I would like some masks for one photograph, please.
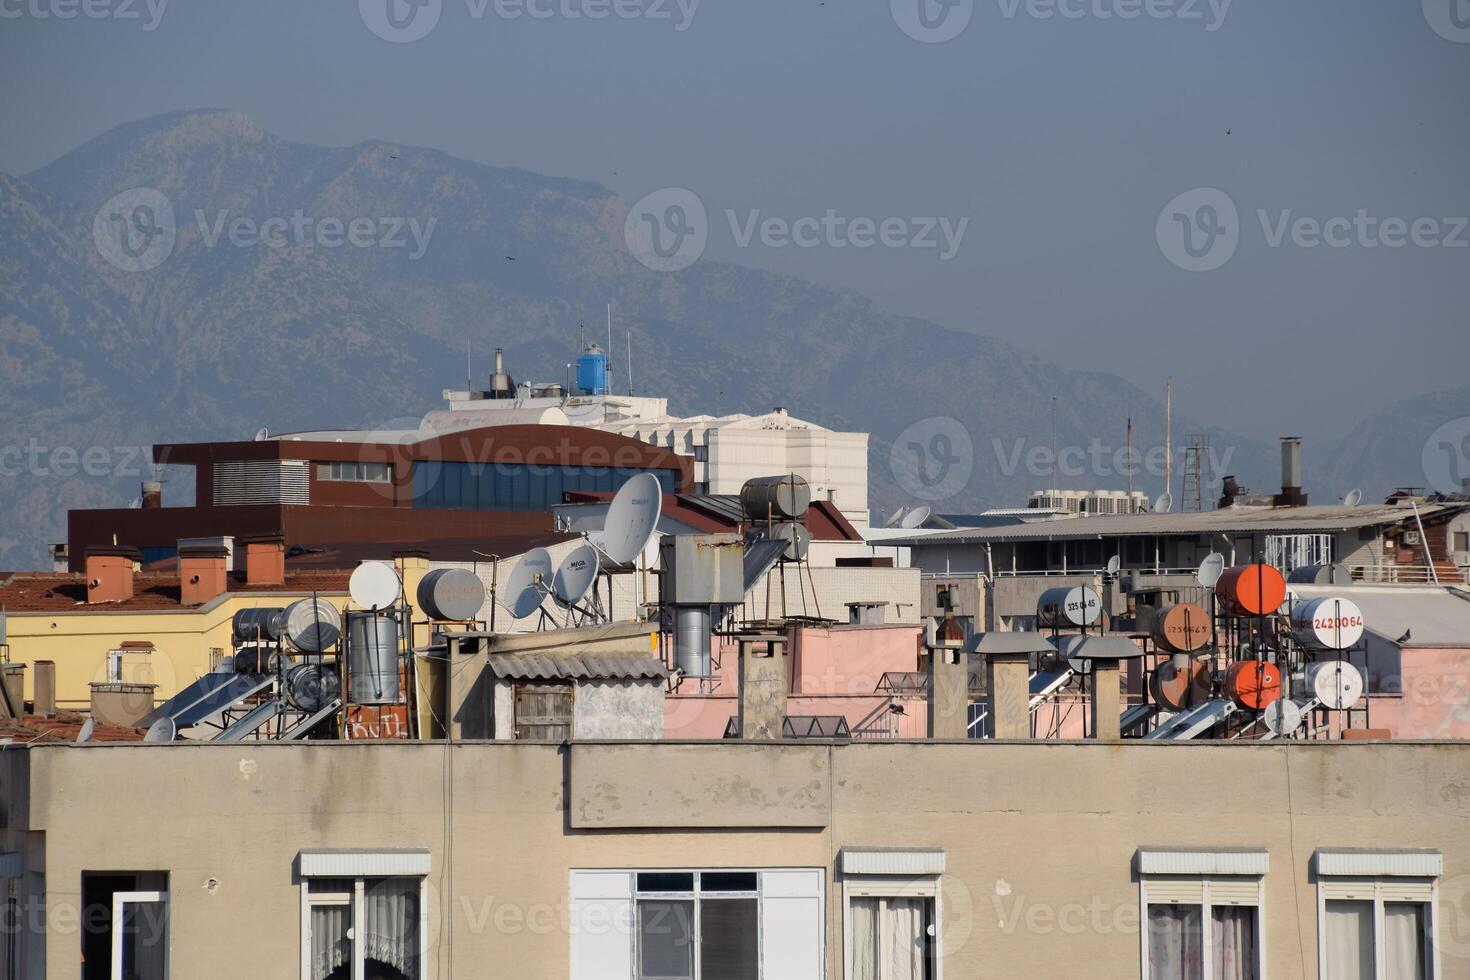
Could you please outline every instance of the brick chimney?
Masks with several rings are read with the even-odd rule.
[[[1281,492],[1276,495],[1274,502],[1276,506],[1306,506],[1308,497],[1302,490],[1302,441],[1300,437],[1288,436],[1281,439],[1282,479]]]
[[[43,717],[53,717],[57,714],[56,695],[56,677],[55,662],[48,660],[37,660],[34,664],[35,673],[33,679],[34,690],[33,705],[33,714]]]
[[[85,573],[88,603],[118,602],[130,599],[134,594],[134,564],[142,557],[137,550],[129,547],[105,546],[88,549],[85,561]]]
[[[162,507],[162,483],[157,481],[150,481],[141,483],[141,509],[158,509]]]
[[[246,580],[249,585],[268,586],[283,586],[285,581],[284,537],[279,534],[261,534],[239,539],[243,543]]]
[[[228,549],[216,546],[194,546],[180,548],[178,554],[181,593],[180,602],[185,605],[195,605],[204,603],[226,592],[228,588],[227,567]]]

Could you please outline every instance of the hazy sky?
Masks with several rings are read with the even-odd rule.
[[[1405,395],[1466,384],[1470,282],[1470,0],[985,0],[714,0],[415,0],[251,0],[247,3],[85,0],[0,0],[0,171],[23,174],[121,122],[180,108],[233,107],[286,139],[337,145],[375,138],[429,146],[473,160],[601,181],[632,201],[663,187],[689,187],[705,204],[710,224],[707,256],[861,289],[885,308],[1000,337],[1070,365],[1114,371],[1153,391],[1172,373],[1182,412],[1259,437],[1279,435],[1284,414],[1303,435],[1338,434],[1353,420]],[[819,218],[833,211],[839,231],[811,234],[808,247],[743,233],[753,220]],[[891,244],[854,248],[847,222],[901,218]],[[928,218],[964,230],[952,257],[936,225],[934,248],[912,247]],[[424,38],[388,43],[388,3],[411,32],[439,18]],[[1197,188],[1219,188],[1239,217],[1232,220],[1218,195],[1175,197]],[[1303,217],[1321,222],[1337,245],[1321,244]]]

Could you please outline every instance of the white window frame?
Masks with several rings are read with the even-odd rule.
[[[699,954],[699,883],[696,877],[693,892],[640,892],[637,888],[637,874],[754,873],[757,878],[754,892],[712,892],[712,901],[730,898],[756,899],[757,905],[757,964],[760,978],[767,977],[767,929],[776,919],[768,919],[769,903],[779,903],[793,897],[816,899],[817,943],[816,976],[825,977],[827,959],[826,927],[827,917],[826,871],[822,868],[789,866],[769,867],[733,867],[702,865],[678,867],[569,868],[569,893],[573,910],[573,970],[577,968],[575,946],[578,926],[575,908],[579,901],[613,900],[626,903],[626,946],[627,980],[636,980],[640,967],[638,904],[640,899],[694,899],[695,905],[692,927],[695,940],[693,952],[693,973],[697,980],[700,971]],[[820,883],[815,894],[791,895],[782,891],[779,878],[792,875],[816,875]],[[596,894],[580,894],[577,886],[579,875],[606,879],[596,890]],[[611,976],[604,967],[596,976]]]
[[[641,943],[642,931],[639,916],[639,903],[645,901],[690,901],[693,905],[691,916],[691,972],[694,980],[700,980],[701,972],[700,952],[702,944],[701,904],[705,901],[720,901],[734,899],[754,900],[756,904],[756,959],[758,976],[763,973],[764,955],[762,930],[763,918],[760,869],[703,868],[699,869],[659,869],[632,872],[632,905],[633,971],[631,980],[647,980],[641,976]],[[701,886],[700,876],[706,873],[756,874],[755,888],[747,891],[713,892],[707,900]],[[637,876],[641,874],[692,874],[691,891],[638,891]]]
[[[165,926],[163,957],[163,969],[165,978],[169,975],[169,955],[171,944],[169,893],[165,891],[120,891],[112,893],[112,926],[110,980],[123,980],[123,942],[125,936],[123,910],[125,905],[160,903],[164,906]]]
[[[1319,849],[1314,856],[1317,884],[1318,973],[1321,980],[1332,980],[1327,974],[1326,910],[1328,900],[1371,901],[1373,905],[1374,968],[1376,978],[1386,974],[1385,903],[1426,905],[1425,938],[1426,980],[1438,980],[1442,977],[1438,933],[1438,880],[1442,872],[1442,859],[1437,851],[1359,851]]]
[[[316,868],[300,875],[300,980],[311,980],[311,908],[316,905],[351,905],[353,950],[352,980],[364,980],[365,959],[360,941],[364,926],[366,880],[397,879],[418,880],[419,914],[419,977],[413,980],[429,980],[429,916],[427,854],[416,852],[342,853],[317,855],[317,861],[326,860],[337,866]],[[353,892],[311,892],[311,881],[325,878],[353,880]]]
[[[842,850],[842,932],[844,980],[852,980],[852,961],[850,946],[852,934],[852,898],[920,898],[932,902],[934,980],[944,980],[942,881],[946,854],[940,849],[902,849],[851,848]]]
[[[1212,912],[1215,905],[1249,907],[1255,909],[1256,973],[1259,980],[1266,980],[1266,917],[1264,913],[1264,877],[1270,865],[1265,850],[1238,850],[1204,851],[1167,848],[1140,848],[1137,854],[1140,926],[1140,975],[1143,980],[1154,980],[1149,974],[1149,905],[1189,905],[1201,908],[1202,980],[1212,980],[1213,919]],[[1178,884],[1199,885],[1198,900],[1166,896],[1168,891],[1179,894]],[[1250,900],[1221,897],[1228,893],[1239,896],[1243,885],[1255,889]],[[1217,894],[1212,896],[1212,884]]]

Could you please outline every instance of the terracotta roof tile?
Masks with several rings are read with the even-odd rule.
[[[39,743],[50,744],[75,742],[87,719],[85,715],[74,712],[62,712],[55,716],[47,717],[31,715],[23,716],[20,720],[6,719],[0,720],[0,739],[9,738],[15,743]],[[147,732],[143,729],[96,724],[89,738],[89,742],[141,742]]]

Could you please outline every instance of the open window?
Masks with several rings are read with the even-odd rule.
[[[944,866],[944,853],[936,850],[850,848],[842,850],[844,961],[844,980],[940,980],[940,879]]]
[[[1261,980],[1264,972],[1263,931],[1263,877],[1268,868],[1268,854],[1263,850],[1208,851],[1140,848],[1136,858],[1140,889],[1143,980]]]
[[[1441,855],[1434,851],[1377,851],[1321,849],[1313,856],[1318,887],[1319,975],[1326,980],[1438,980],[1440,975],[1435,942],[1437,882],[1442,866]]]
[[[430,860],[427,851],[356,852],[352,851],[314,851],[301,854],[302,900],[302,980],[423,980],[427,941],[425,889]]]
[[[168,876],[166,872],[89,872],[82,874],[83,921],[88,925],[82,932],[82,980],[165,980],[168,976],[169,930]]]

